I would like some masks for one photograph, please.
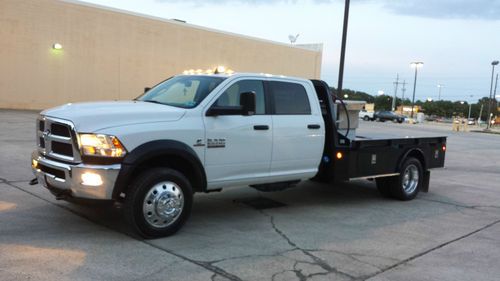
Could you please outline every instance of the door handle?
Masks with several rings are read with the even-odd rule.
[[[320,129],[321,126],[317,124],[310,124],[306,127],[309,129]]]
[[[269,130],[269,126],[267,125],[254,125],[254,130]]]

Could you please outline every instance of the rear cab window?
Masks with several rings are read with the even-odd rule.
[[[269,92],[273,106],[274,114],[281,115],[311,115],[311,108],[310,103],[307,92],[303,85],[298,83],[278,81],[269,81],[268,84]]]

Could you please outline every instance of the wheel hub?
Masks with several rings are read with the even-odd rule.
[[[405,170],[402,181],[403,188],[405,192],[405,193],[410,194],[414,192],[417,189],[419,181],[419,171],[416,165],[410,164]]]
[[[184,197],[181,189],[173,182],[167,181],[165,182],[161,182],[153,186],[146,194],[143,204],[143,215],[147,222],[153,226],[158,227],[164,227],[168,226],[176,221],[182,212],[184,205]]]

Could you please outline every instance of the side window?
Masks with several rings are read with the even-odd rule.
[[[256,114],[265,114],[265,106],[264,89],[263,82],[258,80],[243,80],[235,83],[228,88],[218,99],[215,104],[218,106],[239,106],[240,104],[239,98],[241,93],[246,92],[252,92],[252,91],[256,93]]]
[[[269,81],[269,87],[271,92],[275,110],[275,114],[287,115],[288,114],[302,114],[306,115],[311,114],[311,109],[306,90],[301,84],[285,82]]]

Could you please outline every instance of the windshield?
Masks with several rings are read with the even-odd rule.
[[[226,78],[221,77],[207,76],[198,76],[190,75],[188,76],[179,76],[173,77],[159,84],[138,98],[139,101],[159,103],[172,106],[186,108],[194,108],[215,88]]]

